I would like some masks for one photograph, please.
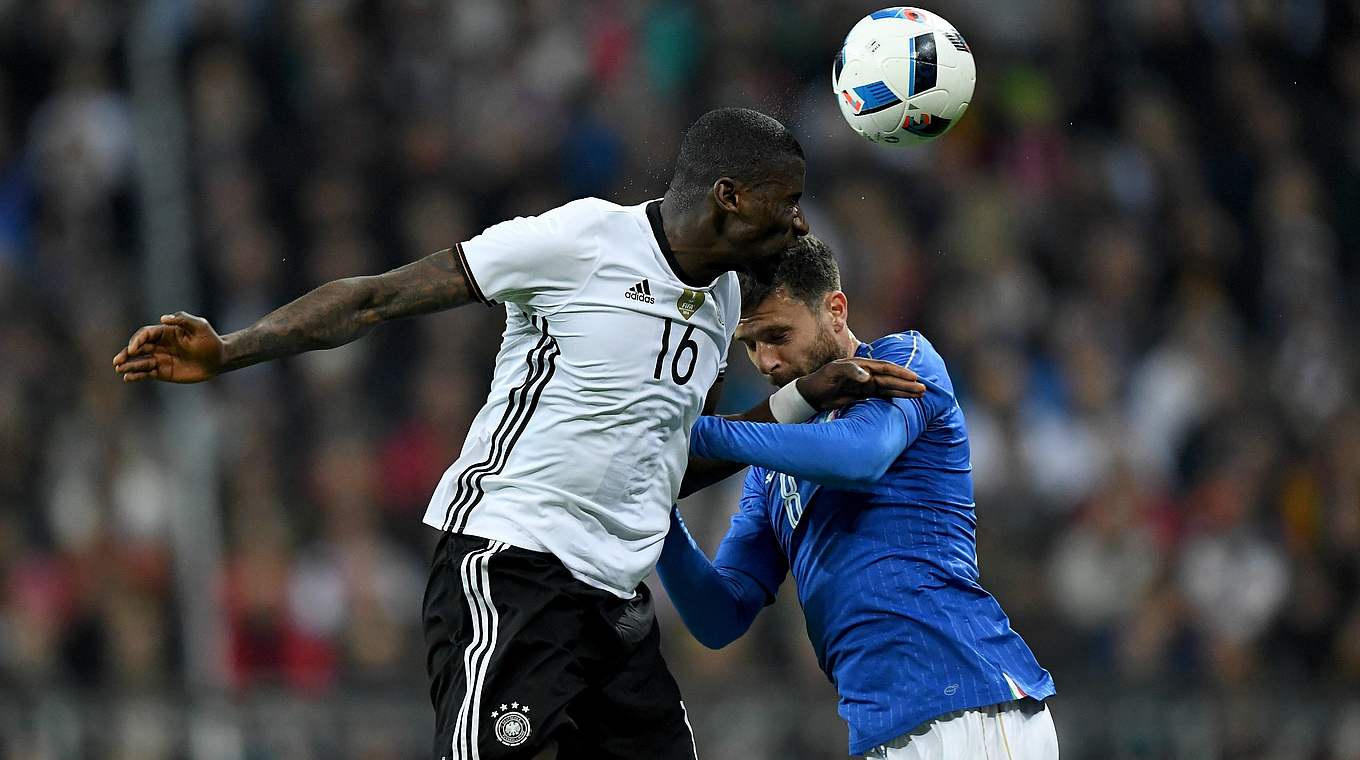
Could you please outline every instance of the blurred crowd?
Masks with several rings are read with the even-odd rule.
[[[123,387],[109,361],[134,328],[174,308],[205,315],[224,333],[330,279],[381,271],[464,240],[488,224],[588,194],[633,204],[662,194],[682,129],[707,108],[741,104],[774,113],[796,132],[808,153],[807,216],[841,258],[853,329],[862,339],[913,327],[930,336],[948,362],[972,432],[981,575],[1059,685],[1054,709],[1067,757],[1360,758],[1360,430],[1355,301],[1360,279],[1360,3],[1307,0],[941,1],[930,7],[955,23],[974,49],[980,78],[970,112],[946,137],[930,147],[894,151],[864,143],[842,123],[827,82],[842,34],[872,7],[848,2],[445,0],[142,0],[12,0],[0,11],[0,757],[409,757],[424,751],[430,732],[418,611],[433,534],[419,516],[485,394],[503,315],[477,306],[387,327],[346,348],[243,371],[202,388]],[[664,608],[666,645],[707,758],[843,757],[845,732],[806,639],[791,586],[746,638],[721,653],[702,650]],[[186,531],[174,528],[181,482],[174,432],[212,423],[215,519],[202,524],[221,561],[195,594],[176,580]],[[187,224],[192,302],[156,300],[158,224]],[[335,707],[327,720],[278,740],[292,716],[355,699],[411,709],[349,742],[333,733],[382,707]],[[702,543],[713,550],[736,501],[731,481],[681,505]],[[181,711],[215,699],[206,734],[153,718],[109,722],[109,711],[136,698]],[[138,55],[152,42],[168,49],[172,99],[139,97]],[[735,353],[724,407],[744,408],[769,390]],[[186,640],[185,610],[208,599],[215,616],[207,649]],[[183,192],[168,200],[143,191],[153,173],[175,175]],[[170,419],[178,393],[202,399],[204,419]],[[151,108],[180,114],[183,140],[159,132]],[[287,706],[246,721],[238,713],[262,699]]]

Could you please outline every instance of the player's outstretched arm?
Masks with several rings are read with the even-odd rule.
[[[927,390],[915,372],[893,362],[860,358],[832,361],[818,370],[795,381],[799,393],[816,412],[839,408],[855,401],[871,398],[921,398]],[[727,478],[747,466],[746,462],[696,456],[692,447],[688,465],[679,494],[682,498]],[[777,422],[767,398],[744,413],[724,416],[726,420],[736,422]],[[711,413],[711,408],[706,404],[705,414]]]
[[[183,312],[161,317],[159,324],[141,327],[114,358],[113,366],[126,382],[157,380],[179,383],[199,383],[227,371],[312,350],[334,348],[353,341],[381,322],[454,308],[472,301],[467,279],[451,250],[442,251],[380,275],[348,278],[329,282],[271,313],[247,328],[220,337],[206,320]]]
[[[691,455],[747,463],[826,485],[849,487],[877,482],[902,452],[912,443],[925,427],[926,418],[919,401],[902,406],[881,401],[870,401],[856,406],[843,416],[827,423],[814,425],[791,425],[732,421],[715,417],[702,417],[691,431]]]

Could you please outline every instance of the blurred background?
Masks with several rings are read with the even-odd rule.
[[[0,758],[411,758],[427,752],[432,728],[418,612],[434,532],[419,521],[426,500],[485,395],[503,314],[477,307],[385,327],[346,348],[236,373],[204,387],[122,386],[109,360],[135,328],[174,308],[206,315],[225,333],[331,278],[381,271],[464,240],[492,222],[591,194],[630,204],[662,194],[682,129],[711,106],[750,105],[783,118],[808,150],[807,215],[839,254],[858,336],[921,328],[947,359],[972,430],[982,577],[1059,685],[1053,705],[1065,758],[1360,758],[1360,430],[1356,330],[1360,234],[1360,2],[1237,0],[942,0],[928,7],[950,19],[972,44],[980,75],[970,113],[937,145],[895,152],[863,143],[841,120],[828,85],[832,55],[852,23],[878,6],[855,2],[533,2],[498,0],[0,0]],[[846,749],[832,689],[815,665],[791,584],[742,641],[718,653],[695,644],[662,599],[665,642],[706,759],[838,758]],[[681,505],[701,541],[712,551],[736,502],[736,479]],[[735,353],[725,407],[744,408],[768,391]]]

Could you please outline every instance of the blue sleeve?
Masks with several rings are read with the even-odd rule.
[[[787,562],[762,513],[763,489],[758,473],[753,470],[748,476],[742,499],[742,507],[732,519],[732,525],[722,542],[715,562],[711,562],[689,534],[676,508],[671,511],[671,524],[657,568],[661,580],[686,626],[699,642],[710,648],[718,649],[737,639],[748,629],[761,609],[771,603],[787,572]]]
[[[731,421],[718,417],[701,416],[691,432],[691,453],[695,456],[751,464],[824,485],[843,486],[872,483],[880,479],[896,459],[924,430],[927,420],[921,405],[909,403],[902,405],[879,398],[855,404],[844,416],[827,422],[790,425]]]

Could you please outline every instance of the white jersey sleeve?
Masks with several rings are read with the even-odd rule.
[[[599,217],[586,207],[595,199],[581,199],[533,217],[519,217],[494,225],[455,248],[474,296],[488,305],[503,302],[513,303],[539,313],[549,314],[561,308],[588,282],[597,265],[600,249],[593,224]]]
[[[737,276],[729,276],[721,278],[715,289],[719,298],[722,325],[730,326],[734,330],[740,319],[741,311],[741,290]],[[728,357],[728,352],[724,350],[719,357],[717,380],[721,381],[725,379]]]

